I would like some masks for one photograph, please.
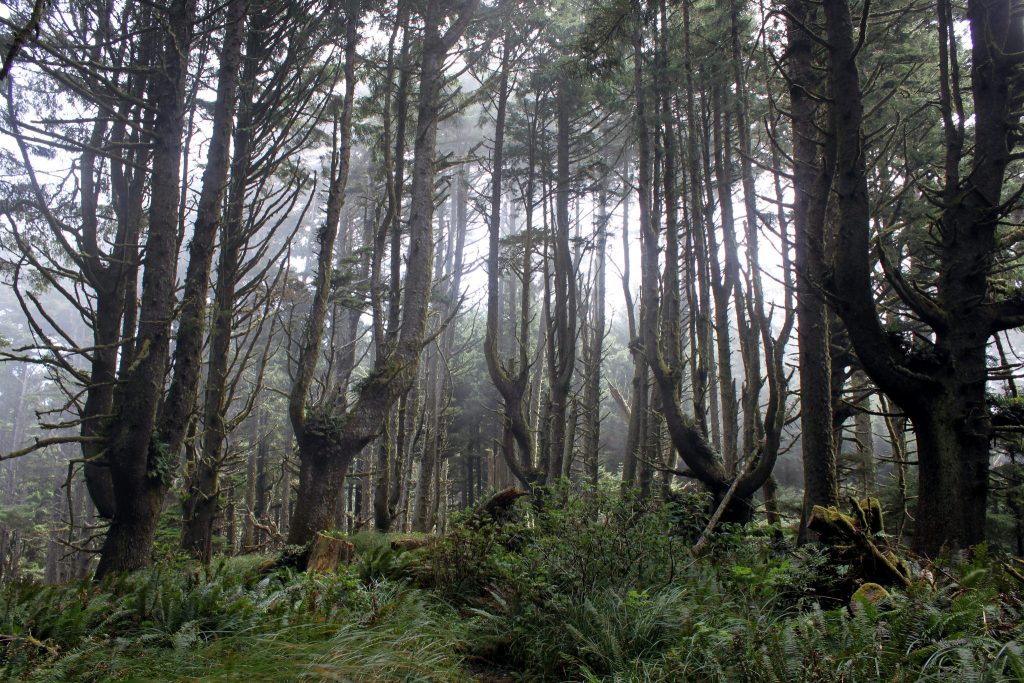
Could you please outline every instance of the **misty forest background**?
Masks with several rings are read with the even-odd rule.
[[[797,524],[814,504],[833,505],[850,495],[882,495],[895,534],[927,552],[991,539],[1022,552],[1015,325],[1023,320],[1018,267],[1019,121],[1018,8],[981,2],[972,23],[945,4],[866,8],[837,28],[815,7],[732,4],[442,6],[248,2],[207,6],[184,2],[145,11],[116,3],[36,4],[12,16],[4,134],[4,426],[2,576],[83,577],[109,518],[140,550],[113,563],[130,569],[147,563],[157,515],[182,517],[186,546],[204,557],[308,540],[320,528],[443,531],[449,514],[507,486],[617,482],[662,499],[678,488],[707,489],[720,499],[740,475],[731,517]],[[858,83],[832,96],[841,73],[827,30],[846,30],[857,43]],[[148,497],[150,508],[117,515],[119,497]],[[977,101],[997,89],[1000,102]]]
[[[986,553],[1024,554],[1024,401],[1018,393],[1022,362],[1024,3],[1014,0],[707,2],[701,0],[499,1],[157,0],[21,0],[0,9],[3,97],[0,142],[0,583],[100,580],[168,562],[287,552],[319,537],[358,539],[367,532],[448,539],[483,532],[465,521],[483,510],[499,521],[515,497],[523,529],[558,528],[567,547],[590,538],[598,519],[655,547],[685,526],[694,552],[761,542],[767,563],[861,515],[852,542],[872,568],[886,552],[891,583],[906,591],[924,565],[983,543]],[[472,552],[519,552],[520,536]],[[585,561],[616,564],[613,544]],[[1005,580],[1024,577],[1007,554]]]

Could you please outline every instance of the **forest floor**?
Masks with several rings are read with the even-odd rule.
[[[935,563],[910,562],[916,579],[908,589],[891,589],[876,601],[849,600],[860,580],[857,566],[835,566],[824,549],[793,546],[767,526],[725,530],[698,559],[689,552],[704,518],[698,504],[669,507],[624,503],[610,496],[573,499],[558,509],[540,513],[526,505],[514,519],[498,524],[477,513],[454,519],[447,534],[414,551],[394,550],[388,536],[362,532],[350,538],[357,550],[355,562],[331,575],[309,575],[286,568],[268,570],[272,556],[218,557],[208,568],[176,556],[159,560],[151,569],[95,584],[9,584],[0,588],[0,679],[36,681],[487,681],[491,683],[522,681],[1024,681],[1024,587],[1009,558],[981,546],[969,554]]]

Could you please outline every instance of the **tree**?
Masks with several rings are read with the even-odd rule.
[[[490,202],[488,219],[487,296],[487,320],[485,338],[485,356],[490,377],[502,397],[504,412],[503,430],[518,448],[518,459],[511,451],[511,442],[506,445],[504,456],[509,467],[519,481],[526,485],[542,482],[546,473],[535,464],[535,442],[528,414],[530,290],[532,254],[531,244],[536,133],[535,116],[529,127],[529,165],[525,196],[527,219],[521,278],[520,327],[515,343],[516,355],[511,367],[504,362],[499,354],[501,246],[501,215],[505,156],[504,147],[507,109],[510,92],[509,79],[512,66],[512,50],[514,45],[508,36],[502,40],[499,76],[495,101],[495,132],[491,156]]]
[[[968,131],[952,5],[941,0],[936,4],[939,53],[939,110],[945,135],[940,188],[929,192],[935,207],[931,219],[936,277],[912,281],[881,243],[878,248],[886,277],[902,302],[930,331],[909,347],[885,332],[873,296],[871,253],[871,216],[865,159],[864,100],[857,60],[867,24],[856,38],[848,2],[829,0],[823,4],[828,52],[828,80],[832,101],[828,120],[834,148],[828,169],[839,220],[834,261],[827,287],[867,375],[910,417],[918,441],[919,494],[914,541],[917,550],[932,554],[945,547],[972,545],[984,539],[988,481],[991,422],[986,401],[986,346],[991,335],[1024,322],[1024,306],[1017,291],[1003,297],[992,288],[1004,233],[1003,218],[1019,206],[1019,194],[1010,178],[1015,159],[1024,94],[1024,26],[1020,20],[1024,7],[1020,2],[969,0],[966,14],[971,33],[970,101],[974,122]]]
[[[419,69],[420,83],[410,195],[409,236],[400,323],[392,328],[395,338],[387,353],[378,353],[369,374],[358,387],[356,400],[339,414],[336,396],[307,412],[308,391],[315,369],[327,306],[327,289],[334,258],[333,251],[347,170],[350,145],[352,101],[354,94],[355,16],[349,15],[350,27],[346,35],[346,91],[343,112],[336,131],[341,146],[333,157],[327,221],[319,234],[319,248],[313,308],[307,320],[288,409],[299,446],[300,476],[297,507],[289,531],[289,543],[307,543],[319,531],[332,528],[337,501],[347,469],[353,457],[379,435],[390,407],[408,391],[416,377],[421,350],[424,344],[433,266],[433,228],[436,132],[441,106],[444,59],[471,22],[478,0],[465,0],[448,30],[442,33],[441,25],[446,15],[438,0],[428,0],[423,10],[423,40]]]
[[[250,0],[245,31],[245,55],[238,60],[238,106],[233,115],[230,172],[225,174],[225,209],[215,220],[220,239],[208,336],[208,363],[197,457],[186,463],[186,489],[184,497],[182,546],[206,561],[210,558],[213,525],[220,499],[219,476],[224,467],[225,443],[231,429],[249,414],[258,393],[275,334],[263,334],[274,307],[282,271],[280,259],[288,240],[276,246],[273,239],[294,217],[291,213],[302,200],[306,182],[305,173],[282,173],[291,155],[306,145],[317,119],[330,97],[312,96],[331,82],[329,66],[317,64],[318,52],[336,38],[336,26],[325,18],[331,8],[265,0]],[[251,360],[257,367],[253,389],[236,414],[230,415],[237,382],[231,379],[245,373]],[[295,108],[294,101],[308,100],[308,108]],[[297,223],[301,223],[310,202],[300,209]],[[271,47],[286,45],[282,55]],[[321,17],[321,22],[309,22],[315,16]],[[285,42],[287,35],[298,37]]]
[[[172,0],[166,11],[163,52],[153,85],[156,105],[151,143],[153,147],[148,225],[143,266],[141,301],[130,372],[115,390],[112,420],[105,436],[115,509],[104,542],[96,575],[98,579],[112,572],[130,571],[148,564],[163,496],[169,486],[186,425],[182,416],[187,406],[170,405],[161,413],[164,377],[168,364],[172,321],[174,317],[181,159],[188,58],[196,12],[196,0]],[[175,378],[191,369],[175,366]]]
[[[146,565],[160,502],[169,480],[167,450],[183,438],[176,415],[181,404],[162,410],[174,297],[173,286],[180,240],[179,167],[182,161],[184,112],[188,80],[187,68],[195,11],[194,2],[174,2],[154,8],[84,8],[84,13],[55,12],[73,30],[48,32],[32,58],[40,80],[72,95],[73,106],[91,113],[87,127],[61,110],[48,132],[20,121],[9,89],[10,129],[18,144],[30,196],[28,204],[52,236],[57,256],[36,257],[39,252],[19,237],[17,223],[11,220],[24,263],[62,294],[92,329],[96,354],[91,354],[44,309],[31,291],[26,296],[36,309],[22,307],[39,341],[55,351],[50,365],[69,396],[68,408],[80,411],[81,437],[90,492],[102,515],[111,520],[98,573]],[[46,191],[60,192],[60,188],[44,188],[38,181],[32,157],[40,148],[34,145],[39,134],[52,140],[66,139],[69,149],[80,152],[78,211],[52,210]],[[136,307],[139,245],[147,186],[149,201],[141,308]],[[112,39],[115,21],[154,38],[133,50]],[[108,238],[110,222],[117,226],[114,247],[106,254],[99,246]],[[75,367],[75,356],[91,361],[93,373],[85,374]],[[73,385],[81,387],[86,400],[81,405]],[[62,339],[60,347],[53,345],[53,334]],[[24,286],[16,274],[15,288]],[[109,186],[103,178],[109,168]]]
[[[570,227],[569,208],[571,175],[570,160],[570,121],[576,98],[576,85],[568,75],[559,76],[556,86],[556,159],[555,217],[551,238],[552,263],[551,282],[554,298],[552,307],[550,300],[545,310],[548,314],[547,327],[548,398],[547,423],[541,427],[548,436],[545,460],[547,469],[546,482],[553,483],[565,475],[566,426],[568,418],[568,403],[575,367],[577,334],[578,296],[573,259],[570,250]]]
[[[681,350],[676,331],[680,323],[679,285],[680,241],[676,230],[664,230],[664,260],[659,269],[660,225],[653,218],[652,203],[655,173],[660,166],[652,156],[652,132],[648,117],[650,92],[645,84],[644,70],[645,56],[640,21],[635,21],[633,31],[633,62],[639,159],[638,182],[643,279],[642,296],[648,307],[643,316],[644,351],[657,387],[668,430],[674,446],[689,469],[688,474],[698,479],[710,489],[718,505],[725,505],[725,519],[745,521],[752,515],[750,499],[769,478],[778,455],[785,412],[786,380],[783,370],[783,353],[792,323],[788,315],[777,336],[773,336],[769,319],[762,313],[751,322],[759,331],[767,359],[768,399],[763,419],[765,434],[751,453],[745,466],[732,475],[695,420],[684,412],[681,399]],[[684,36],[688,36],[690,27],[688,5],[683,6]],[[690,134],[696,124],[692,105],[688,104]],[[643,17],[642,9],[634,3],[634,17]],[[661,168],[670,168],[663,164],[671,158],[666,154]],[[755,222],[757,215],[750,215],[746,220]],[[691,86],[686,94],[689,99],[693,91]]]
[[[344,93],[341,107],[334,120],[325,221],[315,235],[318,247],[312,302],[302,331],[289,399],[289,416],[296,438],[300,463],[300,498],[289,531],[289,543],[300,544],[310,541],[317,532],[333,527],[337,496],[341,489],[349,462],[354,454],[339,447],[334,410],[344,392],[331,396],[313,412],[307,410],[307,403],[320,355],[335,257],[334,248],[338,233],[348,177],[352,140],[352,115],[354,106],[356,51],[361,10],[357,3],[350,3],[345,10],[344,64]]]
[[[202,367],[202,348],[206,318],[206,304],[216,236],[221,222],[221,209],[227,185],[230,160],[229,148],[238,90],[238,81],[248,4],[247,0],[233,0],[227,5],[223,42],[219,57],[217,98],[215,103],[210,144],[189,254],[189,259],[174,355],[175,366],[182,369],[176,373],[167,402],[174,414],[175,428],[184,436],[185,428],[178,423],[191,420]],[[203,560],[209,561],[211,553],[208,534],[201,540],[190,539],[183,533],[183,545],[195,550]],[[210,501],[209,507],[215,507],[215,499],[208,490],[203,496],[189,495],[193,503]],[[212,528],[212,513],[203,522],[203,529]],[[213,371],[213,384],[217,382],[217,372]],[[216,426],[211,424],[208,429],[215,434]]]
[[[593,280],[590,307],[590,317],[586,330],[589,338],[584,350],[583,426],[584,430],[583,457],[587,481],[594,486],[598,484],[600,472],[601,420],[601,388],[602,378],[601,367],[603,362],[605,337],[607,332],[605,311],[606,301],[606,267],[609,219],[608,205],[608,177],[611,171],[606,166],[597,170],[600,174],[596,196],[598,218],[595,225],[596,241],[592,259]]]

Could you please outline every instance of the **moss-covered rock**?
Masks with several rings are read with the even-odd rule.
[[[852,610],[859,605],[863,607],[869,605],[880,607],[891,605],[892,597],[890,593],[883,587],[877,583],[871,582],[866,582],[859,587],[854,593],[850,601],[850,606]]]

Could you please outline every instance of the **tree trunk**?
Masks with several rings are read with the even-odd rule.
[[[550,436],[548,444],[547,479],[549,483],[559,480],[562,476],[565,449],[569,394],[571,390],[575,359],[577,302],[576,283],[569,243],[570,228],[569,209],[570,177],[570,116],[575,97],[573,84],[563,77],[557,85],[557,105],[556,150],[557,162],[555,199],[555,216],[553,240],[553,276],[554,304],[549,336],[549,412]]]
[[[125,148],[124,157],[115,155],[109,159],[110,190],[117,219],[117,227],[108,263],[102,263],[98,240],[98,201],[94,177],[96,154],[107,121],[97,121],[92,142],[81,158],[83,235],[87,236],[83,251],[89,266],[82,272],[94,287],[96,299],[93,326],[94,349],[90,371],[91,381],[83,408],[81,434],[87,437],[105,437],[107,430],[106,418],[113,412],[119,349],[123,371],[135,356],[131,351],[131,341],[136,333],[139,238],[143,223],[148,151],[142,143],[153,114],[144,115],[133,102],[141,101],[151,84],[152,75],[145,72],[153,68],[159,49],[159,41],[145,41],[133,65],[143,74],[132,81],[126,100],[119,105],[121,120],[113,124],[109,138],[110,148]],[[108,520],[114,516],[116,505],[109,460],[102,442],[86,443],[81,447],[86,461],[84,471],[89,493],[100,516]],[[133,115],[141,125],[132,128],[127,123]],[[96,46],[102,43],[101,34],[94,36]],[[108,31],[110,23],[100,22]]]
[[[875,493],[876,481],[874,438],[872,425],[871,402],[872,389],[869,380],[862,370],[856,370],[853,375],[852,388],[858,395],[854,397],[857,402],[858,411],[855,416],[855,434],[858,458],[858,467],[861,481],[859,486],[862,499],[870,497]]]
[[[828,191],[828,177],[819,158],[816,105],[812,97],[821,84],[814,65],[814,42],[807,25],[811,20],[804,2],[792,2],[787,29],[789,44],[790,98],[793,121],[793,143],[795,204],[793,215],[797,280],[798,341],[801,397],[801,442],[804,472],[804,493],[799,537],[802,541],[809,539],[807,526],[813,506],[834,507],[838,504],[838,484],[832,426],[831,370],[828,319],[825,304],[820,295],[825,213]]]
[[[738,279],[739,273],[738,249],[736,243],[731,181],[732,169],[727,159],[731,153],[728,133],[723,130],[721,96],[716,86],[712,96],[714,112],[713,121],[714,175],[721,218],[721,231],[723,236],[724,270],[720,264],[716,234],[719,226],[708,224],[707,239],[709,249],[708,260],[711,270],[711,285],[714,298],[716,342],[718,358],[718,378],[722,432],[721,451],[726,470],[732,475],[736,473],[739,451],[739,415],[737,393],[732,368],[731,324],[729,315],[730,297],[739,287]],[[709,197],[708,206],[714,206],[711,183],[712,169],[704,168]],[[737,296],[736,309],[742,309],[742,301]]]
[[[376,475],[374,491],[374,527],[377,532],[385,533],[390,530],[392,519],[389,503],[393,477],[398,477],[401,473],[392,464],[398,462],[398,452],[402,447],[399,436],[399,410],[392,409],[391,413],[385,420],[384,432],[378,440],[377,447]],[[400,406],[407,399],[403,396],[399,402]]]
[[[644,42],[639,21],[633,33],[634,70],[639,136],[639,164],[638,185],[643,274],[642,295],[651,307],[643,314],[644,351],[658,390],[663,415],[674,446],[693,474],[709,488],[717,501],[733,500],[722,509],[722,519],[740,521],[749,520],[752,509],[749,501],[771,473],[778,455],[780,434],[785,414],[785,393],[783,352],[789,325],[787,320],[780,339],[773,339],[766,320],[760,321],[763,344],[770,349],[769,401],[764,422],[772,427],[765,430],[766,438],[743,471],[734,478],[729,477],[717,452],[708,442],[705,434],[694,420],[683,413],[681,405],[679,344],[670,338],[665,342],[666,331],[659,323],[659,313],[678,326],[678,304],[672,299],[679,291],[678,281],[674,280],[676,264],[680,263],[678,236],[673,232],[666,232],[664,260],[672,268],[666,268],[664,276],[666,295],[662,298],[659,280],[659,226],[651,219],[651,137],[646,117],[647,94],[643,78]],[[683,4],[684,37],[688,42],[689,28],[688,5]],[[688,94],[688,100],[692,100],[692,86]],[[693,111],[692,104],[688,102],[688,110]]]
[[[502,180],[504,168],[504,134],[507,102],[509,97],[510,47],[507,38],[503,45],[496,106],[495,134],[492,155],[492,169],[490,203],[488,222],[489,247],[487,261],[488,284],[487,305],[487,321],[484,348],[489,376],[503,399],[505,428],[518,447],[519,456],[517,460],[509,443],[503,450],[508,468],[526,487],[541,480],[544,474],[535,467],[534,440],[527,409],[529,380],[528,333],[531,268],[532,257],[530,241],[532,226],[535,135],[531,133],[528,151],[529,157],[526,199],[527,206],[526,243],[524,247],[520,317],[522,328],[517,344],[516,363],[508,368],[502,360],[499,345],[501,320],[500,257]]]
[[[643,429],[643,421],[647,418],[646,402],[649,370],[642,353],[644,327],[637,322],[637,317],[644,319],[646,302],[641,298],[638,312],[634,303],[631,287],[630,257],[629,204],[628,197],[623,200],[622,241],[623,255],[622,286],[627,318],[630,346],[630,355],[633,365],[633,373],[630,385],[630,404],[627,417],[628,422],[621,476],[623,493],[629,494],[636,483],[638,457],[641,456],[641,436]],[[628,167],[623,174],[629,178]]]
[[[412,531],[425,532],[429,530],[429,511],[431,496],[431,481],[438,457],[441,423],[443,384],[442,371],[439,367],[439,360],[435,351],[428,359],[427,364],[428,409],[425,418],[428,422],[424,447],[419,467],[412,516]]]
[[[307,436],[312,442],[306,444],[304,450],[306,454],[300,461],[299,483],[300,503],[296,505],[288,533],[289,544],[302,545],[295,539],[313,539],[319,531],[334,529],[336,504],[352,457],[350,452],[332,449],[333,444],[326,439]]]
[[[220,503],[220,494],[218,477],[220,464],[204,460],[206,453],[187,445],[186,450],[189,454],[186,463],[187,492],[182,502],[183,522],[181,537],[181,546],[202,562],[208,563],[212,557],[212,539],[214,526]],[[191,439],[195,438],[195,425],[193,421]]]
[[[209,238],[209,254],[203,253],[205,270],[194,274],[194,293],[197,303],[192,304],[193,327],[201,332],[205,315],[206,285],[208,285],[213,233],[221,226],[222,238],[209,340],[210,353],[203,413],[203,436],[195,472],[183,502],[182,547],[206,563],[211,559],[213,521],[219,497],[218,484],[225,430],[225,399],[233,320],[243,207],[251,134],[251,110],[258,50],[262,48],[258,28],[251,27],[242,79],[243,90],[233,142],[234,156],[230,168],[231,176],[228,214],[221,221],[221,206],[224,185],[228,178],[228,143],[237,98],[242,37],[245,31],[246,0],[233,0],[229,6],[221,64],[210,157],[204,177],[197,228],[201,225],[204,238]],[[189,341],[194,357],[199,357],[201,339]],[[190,294],[186,287],[186,302]]]
[[[355,84],[355,68],[358,16],[351,12],[346,16],[344,73],[345,77],[344,100],[340,117],[335,123],[335,146],[332,156],[325,222],[317,236],[319,250],[316,265],[313,302],[303,330],[296,371],[289,398],[289,415],[296,438],[300,463],[300,480],[298,501],[288,534],[289,544],[302,545],[312,540],[318,531],[332,529],[337,501],[348,465],[355,454],[350,447],[340,450],[334,442],[337,428],[331,405],[318,405],[313,416],[307,412],[308,393],[318,364],[334,264],[334,245],[337,237],[348,177]],[[323,460],[340,452],[340,463],[327,463]],[[335,489],[325,488],[325,480],[338,485]]]
[[[607,195],[607,171],[602,176],[597,198],[598,219],[596,226],[596,241],[593,259],[594,278],[591,305],[590,343],[586,346],[582,415],[584,443],[582,451],[587,482],[593,486],[598,485],[600,463],[601,394],[601,366],[604,353],[606,269],[608,226]]]
[[[185,84],[196,9],[194,0],[174,0],[168,11],[163,66],[156,79],[156,113],[154,127],[149,222],[134,370],[118,389],[107,445],[116,507],[102,550],[96,574],[97,580],[113,572],[133,571],[148,564],[162,500],[177,464],[177,453],[169,452],[167,443],[154,438],[168,357],[170,330],[174,309],[174,283],[177,260],[177,234]]]
[[[128,504],[119,503],[117,513],[108,530],[101,551],[100,561],[96,570],[97,581],[111,573],[132,571],[147,566],[150,562],[153,542],[164,493],[155,486],[146,488]],[[126,488],[119,486],[115,476],[115,490]]]
[[[195,406],[202,368],[202,348],[206,330],[207,298],[215,240],[222,218],[221,208],[227,184],[230,156],[229,147],[238,89],[238,76],[245,26],[247,0],[232,0],[228,3],[218,76],[217,97],[214,104],[211,136],[193,232],[188,251],[188,260],[173,357],[174,374],[162,409],[160,429],[161,437],[172,456],[179,453]]]

